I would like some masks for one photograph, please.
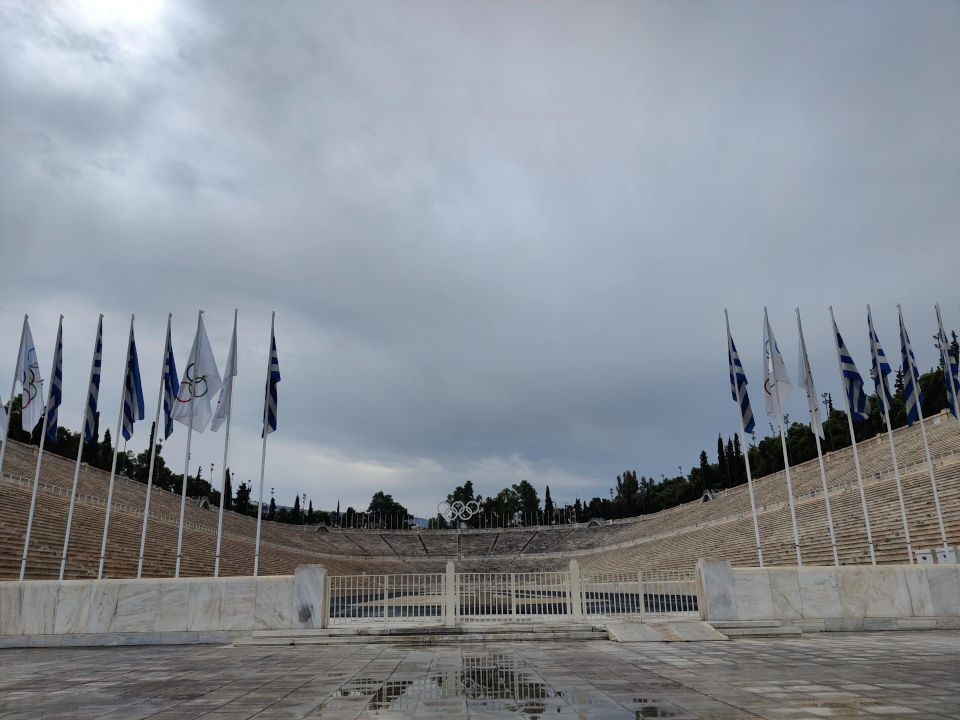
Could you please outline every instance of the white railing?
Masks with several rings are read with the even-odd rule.
[[[698,616],[698,605],[695,572],[691,570],[659,570],[634,573],[599,573],[584,575],[582,579],[583,611],[585,617],[602,617],[632,615],[644,618],[652,616],[667,617]]]
[[[522,573],[454,573],[451,566],[446,574],[418,574],[330,576],[327,585],[330,626],[353,624],[374,625],[488,623],[569,621],[605,617],[630,616],[641,618],[698,617],[695,571],[644,571],[637,573],[605,573],[580,576],[576,565],[571,562],[571,571]]]

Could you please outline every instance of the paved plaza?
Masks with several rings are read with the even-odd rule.
[[[960,631],[813,634],[799,639],[688,643],[530,642],[421,646],[400,644],[278,647],[182,646],[0,650],[0,718],[141,718],[187,720],[194,718],[508,718],[821,718],[825,717],[960,718]]]

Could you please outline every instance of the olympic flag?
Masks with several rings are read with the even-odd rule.
[[[22,388],[22,402],[21,406],[23,430],[30,433],[44,414],[43,398],[43,381],[41,377],[34,343],[28,322],[25,317],[17,374]]]
[[[188,362],[181,380],[176,405],[171,413],[171,417],[198,432],[203,432],[212,418],[211,397],[221,389],[221,379],[209,340],[201,317],[198,323],[197,333],[188,358]]]
[[[763,346],[764,352],[764,402],[766,414],[773,417],[780,417],[784,403],[790,395],[792,387],[780,350],[769,322],[767,312],[765,307],[764,312]]]

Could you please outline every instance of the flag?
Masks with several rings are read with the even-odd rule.
[[[755,422],[749,400],[747,389],[747,380],[737,351],[731,335],[728,321],[727,326],[729,370],[732,396],[740,410],[743,430],[745,434],[752,433],[755,426]]]
[[[173,420],[172,413],[175,407],[179,388],[179,383],[172,346],[171,335],[171,325],[170,316],[168,316],[168,322],[164,354],[164,362],[162,380],[162,395],[164,426],[164,439],[169,438],[173,431]]]
[[[233,377],[237,374],[236,346],[237,342],[235,323],[225,369],[223,383],[211,423],[210,428],[212,432],[217,432],[225,421],[230,408],[232,392]]]
[[[790,394],[792,386],[780,351],[775,339],[765,308],[764,313],[764,329],[763,333],[764,353],[764,368],[765,372],[764,387],[765,412],[771,416],[778,416],[782,414],[782,407]]]
[[[88,388],[88,395],[84,420],[84,434],[85,442],[93,442],[97,439],[95,435],[97,407],[101,373],[102,355],[102,322],[103,316],[101,315],[98,322],[98,326]]]
[[[57,438],[58,414],[58,408],[62,402],[62,321],[63,317],[61,314],[59,322],[51,382],[47,406],[46,423],[46,434],[51,441],[55,442]]]
[[[22,398],[21,409],[23,430],[30,433],[43,415],[43,382],[41,377],[35,348],[28,322],[25,317],[17,374],[22,390]]]
[[[941,361],[943,368],[948,407],[949,411],[956,417],[960,416],[960,408],[957,407],[960,396],[960,378],[958,378],[958,361],[952,355],[946,333],[944,331],[938,304],[936,308],[938,323],[938,342],[941,352]],[[949,391],[952,385],[953,392]]]
[[[183,376],[180,381],[176,404],[171,415],[173,419],[190,426],[192,421],[192,429],[198,432],[203,432],[212,417],[211,398],[221,387],[221,378],[201,317],[198,324],[198,329],[188,357],[188,362]]]
[[[271,350],[270,363],[265,391],[264,424],[263,436],[276,430],[277,426],[277,384],[281,379],[279,369],[277,352],[273,328],[271,330]]]
[[[133,426],[135,421],[144,419],[144,401],[137,353],[133,330],[132,320],[131,325],[126,365],[123,398],[122,436],[128,441],[133,435]]]
[[[881,415],[884,419],[888,419],[888,409],[892,407],[893,399],[886,378],[890,374],[891,369],[872,323],[872,315],[868,305],[868,327],[870,339],[871,355],[871,369],[870,374],[874,381],[880,405]]]
[[[818,435],[821,439],[825,438],[821,420],[820,409],[810,367],[798,311],[799,350],[798,367],[800,387],[804,388],[807,398],[811,430]]]
[[[902,371],[904,382],[904,396],[906,408],[908,427],[919,419],[923,399],[919,384],[919,374],[906,329],[903,321],[902,312],[898,304],[902,363]]]
[[[844,343],[834,320],[833,325],[834,333],[840,359],[840,366],[844,389],[848,402],[848,406],[853,418],[859,421],[864,421],[869,418],[870,413],[866,395],[863,389],[863,379],[856,367],[851,355]]]

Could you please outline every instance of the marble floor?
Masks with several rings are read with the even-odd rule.
[[[529,642],[429,646],[377,645],[264,647],[190,646],[0,650],[0,718],[142,718],[184,720],[195,718],[446,718],[676,718],[960,718],[960,632],[910,632],[817,634],[798,639],[689,643]]]

